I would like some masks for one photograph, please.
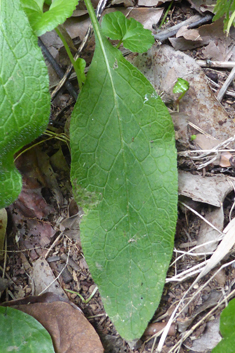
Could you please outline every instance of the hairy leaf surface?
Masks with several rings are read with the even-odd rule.
[[[50,106],[49,83],[47,69],[41,52],[37,44],[37,38],[33,33],[26,16],[24,12],[20,7],[20,0],[11,1],[3,0],[0,3],[0,45],[1,49],[0,62],[1,71],[0,76],[1,83],[0,88],[0,182],[1,186],[0,191],[0,209],[12,203],[18,196],[21,190],[22,183],[20,175],[14,165],[14,154],[26,144],[30,143],[44,131],[48,123],[50,111]]]
[[[70,132],[72,156],[71,173],[75,198],[85,211],[81,226],[81,238],[83,250],[92,275],[99,288],[105,308],[122,337],[130,341],[140,337],[159,304],[169,263],[172,253],[177,211],[177,180],[176,155],[173,124],[167,109],[147,79],[133,66],[123,58],[120,51],[113,47],[101,33],[98,23],[93,20],[96,37],[96,47],[94,57],[88,73],[86,82],[79,97],[72,115]]]
[[[118,11],[112,13],[106,14],[103,18],[101,26],[104,34],[111,39],[116,40],[123,42],[123,46],[128,49],[134,52],[142,53],[147,51],[151,47],[154,42],[154,38],[151,31],[147,29],[144,29],[143,25],[139,22],[132,18],[127,19],[123,13]]]
[[[1,343],[1,347],[0,349],[1,353],[13,352],[26,353],[33,353],[37,352],[44,353],[54,353],[54,350],[50,334],[48,332],[36,319],[29,315],[19,310],[7,307],[0,307],[0,321]]]
[[[78,4],[79,0],[53,0],[50,7],[48,11],[43,12],[43,8],[44,0],[21,0],[22,5],[27,15],[31,25],[37,36],[40,36],[48,31],[50,31],[57,27],[60,24],[64,23],[66,19],[70,17],[75,9],[77,4]]]

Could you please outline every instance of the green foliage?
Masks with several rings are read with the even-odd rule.
[[[173,123],[167,109],[147,79],[121,55],[120,51],[113,47],[103,35],[90,4],[86,2],[96,36],[96,49],[86,80],[72,114],[70,131],[72,159],[71,168],[71,179],[73,183],[75,200],[84,208],[85,213],[81,225],[81,238],[84,254],[93,278],[99,288],[105,308],[122,337],[130,341],[140,337],[159,304],[167,270],[172,254],[177,211],[177,179],[176,154]],[[86,195],[86,203],[83,202],[84,190]]]
[[[232,24],[233,24],[235,16],[235,0],[217,0],[216,7],[215,5],[214,12],[217,14],[213,17],[213,21],[215,21],[219,19],[220,18],[224,17],[224,29],[228,34],[229,32]]]
[[[77,5],[79,0],[53,0],[50,6],[49,11],[43,12],[43,8],[44,0],[21,0],[22,6],[28,17],[30,23],[36,35],[40,36],[48,31],[55,29],[58,25],[62,23],[71,16]]]
[[[175,84],[173,88],[173,93],[181,93],[181,94],[178,99],[178,101],[183,98],[183,97],[188,90],[189,89],[189,85],[188,81],[185,80],[181,78],[178,78],[176,83]]]
[[[229,303],[227,307],[225,308],[221,314],[220,321],[220,332],[223,337],[223,338],[219,343],[212,351],[212,353],[234,353],[235,341],[235,299],[234,299],[229,302]]]
[[[86,61],[84,59],[80,58],[78,58],[75,63],[74,66],[75,64],[76,69],[76,73],[78,77],[78,82],[81,82],[81,86],[80,84],[79,87],[82,87],[82,84],[85,83],[86,79],[86,76],[84,70],[85,72],[86,65]]]
[[[87,79],[81,91],[71,119],[71,149],[72,153],[71,174],[75,198],[79,204],[83,206],[85,213],[81,226],[81,236],[83,249],[94,280],[99,287],[105,308],[121,335],[130,341],[140,337],[159,304],[170,259],[172,255],[175,227],[177,216],[177,178],[176,155],[173,124],[167,109],[147,79],[134,67],[122,57],[121,52],[112,46],[102,33],[89,0],[85,0],[93,24],[96,38],[96,49]],[[36,39],[29,26],[26,16],[19,6],[20,0],[10,2],[3,0],[1,4],[1,28],[0,37],[4,55],[1,56],[2,79],[1,100],[0,180],[2,187],[0,193],[0,207],[4,207],[17,197],[21,187],[21,179],[13,163],[13,154],[43,132],[48,122],[49,108],[48,76]],[[54,0],[48,12],[42,13],[43,0],[21,0],[33,28],[38,35],[53,28],[70,16],[77,1]],[[142,25],[132,19],[126,20],[124,15],[115,15],[111,19],[111,27],[104,21],[104,32],[111,33],[116,26],[118,31],[117,38],[133,51],[146,51],[154,41],[148,30],[144,30]],[[85,81],[83,60],[74,63],[81,84]]]
[[[132,18],[128,19],[121,12],[117,11],[112,13],[104,15],[102,22],[102,26],[101,24],[103,34],[113,40],[120,40],[119,46],[122,42],[125,48],[129,49],[133,52],[137,52],[142,53],[147,51],[151,47],[154,42],[154,38],[151,31],[143,28],[142,24]]]
[[[0,352],[3,353],[11,352],[24,353],[33,353],[37,352],[44,353],[55,353],[53,346],[51,338],[47,330],[35,319],[31,316],[21,311],[8,307],[0,307],[0,323],[1,341]]]
[[[41,52],[37,44],[37,38],[33,33],[26,16],[20,6],[20,0],[9,1],[7,0],[2,0],[0,4],[0,45],[2,49],[0,59],[1,75],[0,98],[0,187],[0,209],[10,204],[17,198],[21,190],[22,184],[21,176],[14,165],[14,154],[24,146],[43,133],[48,123],[50,111],[50,106],[49,83],[47,69]]]

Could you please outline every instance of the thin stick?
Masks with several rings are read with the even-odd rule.
[[[54,241],[48,250],[45,255],[45,260],[52,249],[54,247],[61,237],[63,233],[61,231],[60,233]]]
[[[224,236],[224,233],[222,232],[216,227],[205,218],[196,211],[189,206],[183,202],[180,202],[183,206],[187,208],[195,214],[200,218],[206,223],[219,233],[220,235]]]
[[[170,37],[174,36],[182,26],[188,26],[188,28],[194,28],[202,24],[204,24],[208,22],[212,19],[212,15],[209,14],[203,17],[202,17],[198,15],[193,16],[188,19],[177,24],[168,29],[162,31],[154,35],[154,37],[155,39],[161,41],[159,42],[163,42]]]
[[[202,60],[196,60],[196,63],[201,67],[205,67],[209,68],[213,67],[222,68],[233,69],[235,66],[235,62],[227,61],[220,61]]]
[[[53,283],[56,282],[63,272],[67,266],[68,265],[69,253],[70,252],[69,250],[67,260],[64,267],[62,269],[56,278],[47,286],[38,294],[38,296],[42,294],[47,291],[48,287],[49,289]]]
[[[234,66],[231,72],[223,85],[217,96],[217,100],[220,102],[222,101],[223,97],[226,92],[228,88],[232,82],[235,76],[235,68]]]
[[[229,299],[235,295],[235,288],[230,294],[221,301],[213,308],[197,323],[192,327],[189,331],[185,332],[184,336],[181,339],[169,352],[170,353],[171,353],[182,344],[185,339],[187,339],[194,330],[206,319],[220,306],[224,303],[226,303]],[[200,286],[200,291],[213,279],[216,274],[220,272],[223,267],[227,267],[225,266],[221,266],[221,267],[206,283],[202,288]],[[229,264],[234,263],[234,259],[233,261],[225,265],[231,265]],[[198,294],[199,291],[197,291],[195,295]],[[188,305],[190,303],[187,303],[187,307]],[[181,311],[185,309],[184,307]]]
[[[62,79],[64,76],[64,72],[61,68],[60,66],[51,54],[44,44],[40,38],[38,38],[38,43],[47,59],[52,66],[55,71],[60,79]],[[67,81],[66,83],[65,81],[65,86],[68,91],[72,97],[76,100],[78,95],[76,91],[72,85],[71,82]]]

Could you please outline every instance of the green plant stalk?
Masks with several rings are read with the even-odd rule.
[[[103,47],[102,43],[102,39],[100,37],[99,30],[99,26],[98,21],[95,14],[93,7],[90,0],[84,0],[86,6],[93,26],[96,30],[98,38],[99,41],[101,46]]]
[[[161,28],[164,23],[165,20],[172,6],[173,2],[173,0],[172,0],[166,11],[162,20],[159,26],[159,30]]]
[[[234,11],[231,16],[228,23],[226,31],[227,32],[227,36],[228,36],[230,29],[231,26],[235,18],[235,11]]]
[[[122,44],[122,40],[120,40],[116,47],[118,50],[121,44]]]
[[[79,297],[82,301],[82,303],[87,304],[93,297],[98,289],[98,287],[96,286],[91,294],[88,299],[85,300],[82,295],[75,291],[74,291],[67,289],[66,290],[67,292],[78,295]]]
[[[60,31],[59,31],[58,27],[56,28],[55,29],[56,33],[57,33],[61,40],[65,48],[71,62],[73,66],[76,73],[77,78],[78,82],[79,89],[81,92],[82,86],[82,82],[80,77],[80,73],[79,69],[78,69],[75,61],[67,43],[64,37]]]
[[[177,101],[180,101],[184,96],[187,91],[186,91],[182,93],[179,97]]]

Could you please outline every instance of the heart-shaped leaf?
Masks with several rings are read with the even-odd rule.
[[[27,15],[31,25],[37,36],[41,36],[43,34],[56,28],[60,24],[64,23],[66,19],[70,17],[75,9],[77,4],[79,0],[53,0],[49,9],[49,10],[43,13],[43,8],[44,0],[21,0],[22,5]]]
[[[25,145],[29,143],[42,134],[48,123],[50,111],[50,106],[49,83],[47,69],[41,52],[37,44],[37,38],[32,31],[27,18],[24,12],[20,7],[20,0],[9,1],[3,0],[0,3],[0,44],[1,48],[0,65],[1,69],[0,110],[0,209],[12,203],[18,196],[21,190],[22,183],[20,175],[14,165],[14,154]]]
[[[37,352],[44,353],[55,353],[52,342],[51,337],[46,329],[35,319],[31,316],[21,311],[12,308],[0,306],[0,321],[1,343],[1,347],[0,349],[1,353],[13,352],[22,353],[33,353]]]
[[[118,40],[122,42],[124,47],[131,50],[133,52],[137,52],[142,53],[147,51],[151,47],[154,42],[154,38],[151,31],[144,28],[142,24],[134,19],[133,18],[127,19],[122,12],[117,11],[112,13],[107,14],[103,17],[102,24],[102,32],[108,37],[113,40]]]
[[[84,208],[85,213],[81,225],[81,238],[83,250],[92,275],[99,288],[105,308],[122,337],[131,341],[141,336],[159,303],[165,281],[165,277],[172,254],[177,213],[177,179],[176,154],[173,123],[167,109],[147,79],[133,66],[123,58],[121,52],[112,46],[101,32],[91,6],[86,0],[96,36],[96,50],[87,77],[86,82],[80,94],[72,115],[70,132],[72,157],[71,170],[71,179],[73,183],[75,200]]]

